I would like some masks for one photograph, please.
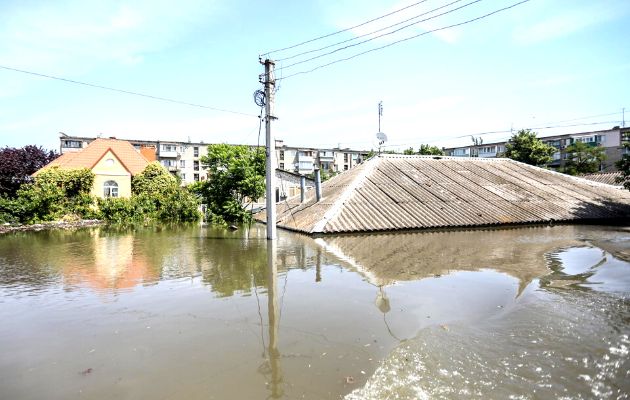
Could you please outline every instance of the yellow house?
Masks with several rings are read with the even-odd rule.
[[[131,197],[131,177],[143,171],[150,162],[128,142],[123,140],[98,138],[93,141],[85,148],[77,152],[65,153],[33,174],[35,176],[40,172],[48,168],[57,167],[61,169],[77,169],[86,168],[91,170],[95,175],[94,185],[91,192],[92,195],[103,198],[108,197]]]

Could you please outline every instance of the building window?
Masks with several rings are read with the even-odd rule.
[[[344,153],[344,163],[347,163],[348,161],[348,153]]]
[[[185,160],[180,160],[179,164],[180,166],[180,168],[185,168]]]
[[[162,145],[162,151],[167,152],[176,152],[177,150],[177,146],[175,145]]]
[[[279,168],[284,170],[285,166],[285,164],[283,163],[279,163]]]
[[[63,147],[68,148],[80,148],[82,147],[82,143],[81,141],[71,140],[65,140],[63,141],[64,145]]]
[[[197,160],[193,161],[193,166],[195,171],[199,171],[200,167],[199,162],[200,161]]]
[[[103,186],[104,192],[104,196],[105,198],[112,197],[118,197],[118,185],[115,181],[111,180],[105,182]]]
[[[186,175],[185,173],[181,173],[181,176],[180,174],[182,181],[184,181],[186,180]]]
[[[194,181],[197,182],[201,179],[199,179],[199,174],[197,173],[195,173],[194,176]]]
[[[194,148],[193,146],[194,157],[199,157],[199,147],[195,146]]]
[[[284,160],[284,157],[285,155],[283,150],[281,150],[280,153],[280,160]]]
[[[344,165],[344,171],[347,171],[348,169],[348,165],[346,165],[348,164]]]
[[[108,166],[113,166],[114,164],[114,160],[111,158],[105,160],[105,165]]]

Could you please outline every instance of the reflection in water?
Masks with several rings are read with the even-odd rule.
[[[0,236],[0,349],[0,397],[63,399],[81,397],[96,399],[123,398],[216,399],[249,398],[339,398],[350,393],[349,398],[509,398],[611,398],[628,391],[630,307],[626,298],[630,292],[630,232],[611,228],[561,226],[546,228],[329,237],[314,239],[281,231],[278,241],[266,241],[264,226],[230,232],[197,225],[159,229],[54,231]]]
[[[270,381],[271,391],[270,397],[275,399],[283,397],[282,383],[283,379],[280,361],[281,356],[278,347],[279,312],[278,305],[277,282],[278,273],[276,262],[277,250],[275,241],[267,240],[267,258],[268,280],[268,314],[269,336],[269,345],[268,354],[271,373]]]

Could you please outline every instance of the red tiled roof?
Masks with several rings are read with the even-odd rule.
[[[41,171],[55,166],[64,169],[76,169],[85,168],[92,169],[110,149],[127,170],[133,175],[140,174],[150,162],[128,142],[123,140],[98,138],[93,141],[85,148],[78,152],[66,153],[62,155],[45,166],[34,174],[35,176]]]

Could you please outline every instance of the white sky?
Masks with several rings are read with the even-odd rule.
[[[63,82],[0,68],[0,146],[38,144],[51,149],[58,149],[58,132],[82,136],[115,136],[120,138],[188,140],[208,142],[257,143],[259,111],[252,98],[253,91],[260,88],[258,55],[366,21],[418,1],[274,1],[257,4],[242,0],[118,1],[24,1],[0,1],[0,66],[251,114],[246,116],[181,105]],[[539,136],[610,128],[621,123],[623,106],[630,119],[630,2],[625,0],[532,0],[514,8],[463,26],[432,33],[306,74],[282,80],[276,98],[275,136],[291,146],[374,148],[378,126],[377,103],[383,101],[382,131],[387,134],[391,148],[419,147],[423,142],[445,147],[470,143],[470,136],[483,132],[562,125],[585,124],[580,126],[538,130]],[[519,0],[483,0],[388,36],[292,67],[286,67],[300,58],[277,62],[279,78],[429,30],[465,21],[513,4]],[[270,55],[276,60],[367,33],[448,4],[454,0],[429,0],[382,20],[302,47]],[[509,133],[482,135],[485,142],[507,139]],[[462,1],[425,16],[430,16],[473,2]]]

